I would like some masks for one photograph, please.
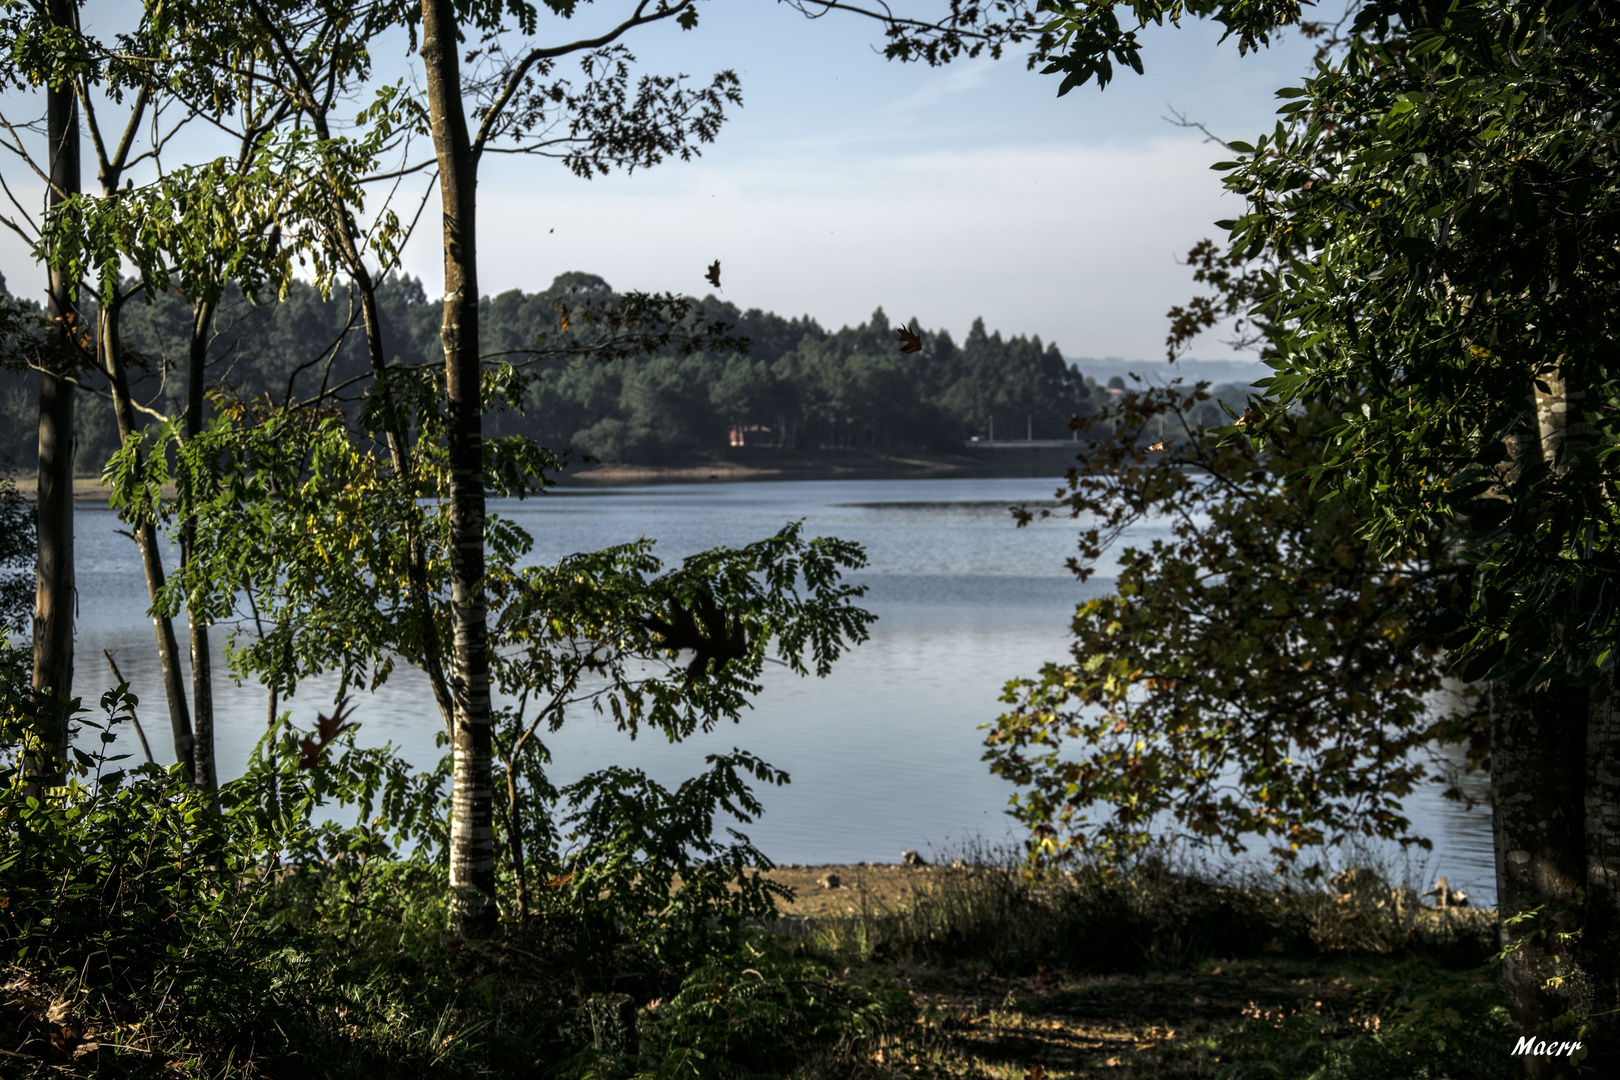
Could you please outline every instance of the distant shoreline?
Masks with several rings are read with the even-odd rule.
[[[686,483],[850,479],[896,479],[1049,477],[1057,483],[1075,458],[1072,449],[1037,446],[1028,450],[1003,446],[997,450],[959,453],[903,452],[890,455],[858,451],[803,451],[752,449],[713,459],[677,459],[665,464],[627,463],[587,463],[570,465],[556,480],[558,487],[580,489]],[[109,493],[97,475],[76,476],[73,486],[75,500],[108,502]],[[32,474],[13,473],[19,494],[31,501],[36,494]],[[174,497],[173,485],[165,485],[164,497]]]
[[[889,455],[858,451],[747,450],[709,460],[677,460],[667,464],[591,463],[569,469],[558,479],[559,487],[588,487],[675,483],[786,480],[976,478],[993,477],[1050,477],[1055,481],[1062,477],[1079,448],[1042,446],[953,453],[917,451]]]

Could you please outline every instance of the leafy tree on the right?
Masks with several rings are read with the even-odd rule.
[[[1615,552],[1620,306],[1620,191],[1616,186],[1620,12],[1600,2],[1460,0],[1444,5],[1373,0],[1355,10],[1307,80],[1283,91],[1278,128],[1251,144],[1234,142],[1225,184],[1249,204],[1231,228],[1230,255],[1268,267],[1257,283],[1255,313],[1266,321],[1276,372],[1249,423],[1224,430],[1228,438],[1282,436],[1301,404],[1324,403],[1336,412],[1300,477],[1354,511],[1360,536],[1380,559],[1403,560],[1441,526],[1454,531],[1465,596],[1427,624],[1427,642],[1445,647],[1458,674],[1488,682],[1499,900],[1504,920],[1504,974],[1519,1031],[1583,1042],[1585,1061],[1524,1057],[1527,1076],[1614,1065],[1620,998],[1620,725],[1613,699],[1620,561]],[[1140,69],[1140,51],[1113,11],[1124,6],[1144,22],[1191,13],[1217,18],[1249,44],[1300,18],[1296,3],[1142,3],[1112,6],[1058,3],[1065,87],[1110,77],[1112,60]]]

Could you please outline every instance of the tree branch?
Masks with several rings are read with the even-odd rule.
[[[693,0],[683,0],[673,7],[662,9],[649,16],[643,14],[650,0],[640,0],[633,14],[618,26],[596,38],[579,40],[567,45],[531,50],[508,75],[500,92],[485,113],[472,144],[472,155],[475,161],[479,159],[488,140],[494,132],[499,117],[516,93],[529,69],[537,62],[607,45],[638,26],[651,24],[677,15],[693,6]]]

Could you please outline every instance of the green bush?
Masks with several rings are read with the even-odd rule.
[[[95,719],[73,702],[43,703],[14,679],[6,681],[0,793],[0,965],[12,996],[0,1009],[0,1031],[39,1067],[91,1074],[111,1059],[137,1073],[208,1076],[457,1077],[652,1073],[747,1077],[782,1074],[811,1059],[844,1054],[909,1020],[909,999],[891,984],[847,984],[821,963],[763,941],[749,925],[770,918],[781,889],[745,868],[770,864],[742,837],[714,838],[716,813],[757,814],[748,779],[773,781],[776,773],[745,752],[712,756],[709,771],[670,791],[632,770],[607,769],[555,794],[559,846],[537,857],[536,868],[554,872],[530,918],[508,920],[490,941],[465,941],[450,931],[444,851],[444,769],[414,772],[388,750],[357,747],[354,728],[326,731],[317,746],[285,726],[262,741],[243,776],[211,796],[193,787],[179,768],[127,767],[115,739],[137,702],[124,686],[105,695]],[[66,786],[30,794],[21,768],[22,748],[51,723],[69,723],[73,739]],[[324,819],[336,810],[354,815],[349,826]]]
[[[1519,1073],[1518,1065],[1503,1049],[1511,1045],[1511,1028],[1497,967],[1491,966],[1460,973],[1428,968],[1409,989],[1386,1001],[1365,1001],[1357,1016],[1345,1019],[1322,1016],[1303,1008],[1283,1015],[1261,1015],[1248,1020],[1219,1041],[1222,1053],[1246,1062],[1238,1074],[1245,1077],[1307,1078],[1318,1080],[1504,1080]]]

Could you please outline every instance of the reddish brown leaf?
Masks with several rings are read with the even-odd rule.
[[[904,354],[910,354],[919,352],[923,350],[923,343],[918,335],[905,326],[901,326],[896,330],[901,342],[900,351]]]
[[[331,717],[323,715],[318,715],[317,723],[320,742],[323,747],[339,734],[355,725],[345,721],[345,716],[352,710],[346,697],[338,702]]]

